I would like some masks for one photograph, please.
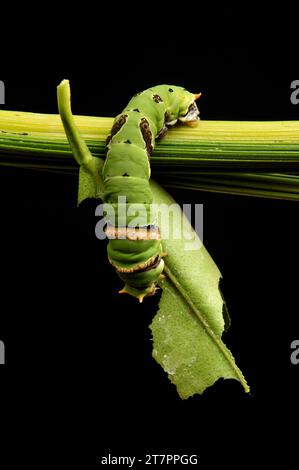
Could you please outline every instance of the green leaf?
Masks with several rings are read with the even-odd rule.
[[[219,285],[221,274],[182,212],[178,211],[176,215],[171,215],[169,219],[164,215],[159,221],[164,250],[169,254],[165,259],[165,273],[167,277],[162,284],[163,291],[159,306],[159,310],[150,327],[153,335],[153,356],[167,373],[169,378],[176,386],[180,397],[184,399],[197,393],[201,394],[208,387],[220,378],[239,380],[247,393],[249,388],[241,372],[235,363],[234,358],[221,339],[224,328],[223,308],[224,304]],[[176,203],[163,188],[152,181],[152,187],[155,204],[165,204],[169,206]],[[169,228],[174,226],[181,231],[182,236],[178,239],[174,237],[169,237]]]

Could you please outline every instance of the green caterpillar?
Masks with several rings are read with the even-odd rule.
[[[178,121],[191,124],[197,121],[199,113],[195,100],[199,98],[200,94],[195,95],[178,86],[160,85],[136,94],[121,113],[116,117],[110,134],[107,139],[107,152],[103,169],[104,189],[104,202],[111,205],[117,214],[121,207],[126,210],[131,204],[141,204],[145,209],[145,215],[142,223],[134,227],[129,226],[132,219],[128,214],[122,224],[109,224],[109,217],[106,232],[109,241],[107,250],[109,261],[116,270],[120,278],[125,282],[125,287],[119,292],[132,295],[142,301],[144,297],[153,295],[156,291],[157,282],[161,278],[164,265],[162,245],[156,220],[150,210],[152,202],[152,195],[149,183],[150,175],[150,167],[149,160],[153,151],[156,139],[162,137],[170,126],[175,125]],[[125,208],[119,203],[119,196],[125,196]]]

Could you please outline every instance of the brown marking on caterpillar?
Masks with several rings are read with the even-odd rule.
[[[188,108],[186,115],[188,115],[190,113],[194,113],[198,112],[198,108],[195,102],[195,101],[191,103]]]
[[[179,120],[184,123],[188,125],[192,125],[196,124],[199,119],[199,115],[200,113],[196,104],[194,100],[189,106],[185,115],[179,117]]]
[[[164,114],[164,126],[169,120],[169,113],[167,110]]]
[[[106,146],[109,144],[113,137],[113,136],[117,134],[122,127],[126,122],[128,118],[128,116],[127,114],[123,114],[115,121],[111,129],[111,131],[107,138],[106,142]]]
[[[160,240],[160,233],[159,228],[155,226],[150,228],[144,227],[116,227],[108,225],[105,230],[107,238],[117,239],[138,240]]]
[[[122,267],[117,265],[110,260],[110,257],[109,260],[110,264],[115,268],[117,272],[126,273],[132,273],[148,271],[148,270],[156,268],[160,262],[160,257],[159,255],[155,255],[144,262],[143,262],[129,268]]]
[[[134,108],[136,109],[133,109],[133,111],[140,113],[140,110],[138,108]]]
[[[153,97],[153,101],[154,99],[155,103],[159,103],[164,101],[163,100],[158,94],[154,94]]]
[[[150,129],[149,123],[146,118],[142,118],[139,125],[146,147],[148,157],[149,156],[151,156],[153,151],[152,140],[152,133]]]
[[[168,130],[168,128],[166,124],[168,122],[169,118],[169,113],[166,111],[164,114],[164,122],[162,127],[159,131],[156,137],[156,140],[161,139],[162,139],[167,132]]]
[[[174,91],[172,90],[174,89],[170,88],[167,90],[172,93]]]
[[[161,258],[160,258],[159,254],[155,256],[152,261],[153,262],[149,262],[148,260],[147,264],[145,263],[144,262],[145,266],[140,268],[134,272],[145,272],[155,268],[159,265],[160,261]]]
[[[156,137],[156,140],[162,139],[167,132],[168,130],[168,128],[164,123],[163,126],[158,133]]]

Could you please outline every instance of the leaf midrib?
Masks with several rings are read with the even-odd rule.
[[[231,355],[222,341],[221,338],[216,335],[205,318],[203,317],[201,312],[190,298],[190,297],[184,288],[173,273],[169,267],[165,263],[164,271],[167,276],[173,284],[177,290],[179,295],[185,300],[191,309],[197,319],[218,348],[225,358],[234,372],[237,378],[243,386],[246,392],[250,391],[249,387],[243,375],[240,370],[236,365]]]

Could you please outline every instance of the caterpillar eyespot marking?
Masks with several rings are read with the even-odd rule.
[[[150,156],[152,155],[153,148],[152,143],[152,132],[151,132],[148,120],[146,118],[142,118],[140,123],[139,126],[145,143],[147,151],[147,155]]]
[[[123,114],[115,121],[111,129],[111,131],[107,138],[106,142],[106,146],[109,144],[112,139],[120,130],[124,125],[126,122],[128,118],[128,116],[127,114]]]
[[[107,140],[107,150],[106,159],[103,169],[104,191],[103,199],[105,203],[117,205],[119,196],[126,196],[125,206],[129,209],[131,203],[143,204],[145,209],[144,224],[137,227],[131,227],[129,219],[125,215],[125,221],[121,226],[107,225],[106,234],[109,240],[107,251],[109,261],[125,284],[124,288],[119,292],[130,294],[142,302],[144,298],[154,295],[158,289],[157,285],[163,278],[164,263],[163,258],[168,254],[163,251],[159,228],[156,224],[156,217],[151,213],[152,195],[149,183],[150,173],[149,158],[153,151],[155,140],[163,137],[167,131],[168,127],[179,121],[188,124],[196,122],[199,118],[199,112],[194,100],[199,97],[178,86],[160,85],[135,94],[125,109],[116,119]],[[118,137],[112,138],[119,133]]]
[[[154,94],[153,97],[153,101],[154,99],[155,103],[162,103],[163,101],[163,100],[158,94]]]

